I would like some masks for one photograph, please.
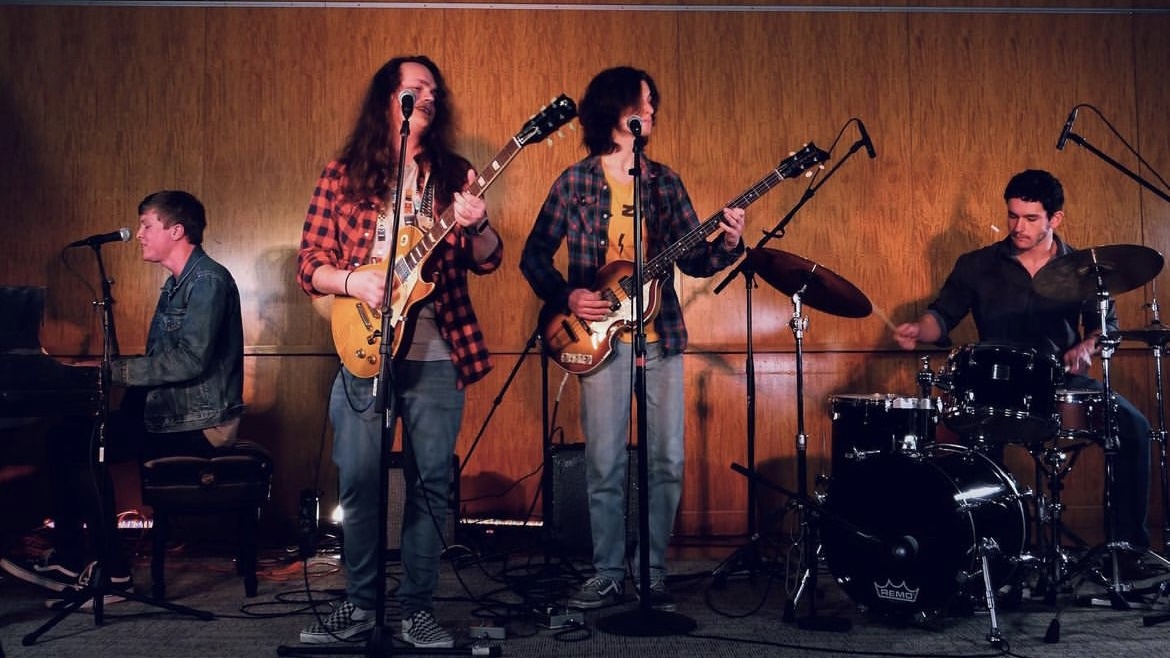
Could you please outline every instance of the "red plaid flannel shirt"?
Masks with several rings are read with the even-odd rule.
[[[323,265],[331,265],[340,269],[353,269],[366,262],[373,244],[379,206],[375,199],[349,199],[343,192],[346,174],[346,166],[335,160],[326,165],[314,190],[303,228],[298,260],[298,279],[303,290],[311,296],[321,296],[312,286],[313,273]],[[453,230],[431,256],[428,265],[436,271],[436,289],[433,295],[438,326],[452,348],[451,358],[458,370],[460,387],[464,387],[484,377],[492,368],[491,358],[470,299],[467,273],[486,274],[497,269],[502,260],[502,242],[486,261],[474,263],[469,243]],[[436,198],[436,217],[446,209]]]

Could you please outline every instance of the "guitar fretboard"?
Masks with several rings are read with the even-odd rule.
[[[453,207],[449,206],[412,249],[395,262],[395,274],[399,280],[404,280],[424,262],[438,245],[457,224],[454,215]],[[510,162],[516,157],[523,147],[518,138],[513,138],[490,162],[485,174],[482,170],[467,191],[477,197],[482,197],[486,190],[499,176]]]

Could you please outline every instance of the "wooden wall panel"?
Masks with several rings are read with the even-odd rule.
[[[448,10],[417,12],[350,7],[292,8],[0,7],[0,144],[5,152],[0,179],[8,220],[0,223],[0,283],[46,285],[51,293],[43,342],[55,354],[95,353],[100,345],[92,301],[98,278],[89,249],[57,253],[70,240],[135,224],[134,205],[148,192],[170,186],[191,189],[209,206],[208,250],[232,269],[243,291],[248,355],[248,431],[279,454],[273,532],[292,526],[300,488],[321,487],[328,505],[336,493],[323,398],[335,372],[329,329],[294,282],[295,254],[307,203],[320,168],[340,149],[372,72],[394,54],[427,53],[440,64],[453,91],[461,126],[460,149],[477,165],[485,164],[540,106],[562,91],[578,100],[589,78],[605,67],[627,63],[651,71],[662,89],[661,127],[646,152],[680,171],[702,218],[710,216],[806,141],[833,151],[821,182],[858,137],[848,118],[863,119],[879,152],[874,161],[857,152],[808,200],[781,237],[766,244],[813,260],[857,285],[881,312],[864,319],[838,318],[806,306],[804,405],[810,475],[827,470],[832,430],[828,397],[846,392],[915,395],[916,354],[895,350],[883,314],[899,322],[917,316],[938,290],[956,255],[1004,235],[1002,188],[1011,174],[1026,167],[1050,168],[1069,187],[1068,219],[1061,233],[1078,246],[1140,242],[1164,251],[1170,243],[1169,205],[1077,145],[1053,149],[1068,110],[1083,102],[1076,132],[1152,180],[1170,156],[1166,124],[1170,95],[1162,81],[1170,59],[1167,14],[975,12],[716,11]],[[526,148],[487,194],[490,215],[507,242],[503,269],[471,284],[497,370],[470,390],[460,452],[467,457],[463,482],[467,514],[520,517],[533,505],[542,458],[541,396],[558,399],[552,441],[579,442],[576,381],[552,367],[546,387],[536,351],[524,356],[539,306],[516,267],[524,239],[554,176],[582,155],[579,132],[568,127],[559,138]],[[747,460],[746,290],[741,276],[716,295],[719,276],[678,282],[691,327],[691,354],[687,355],[689,467],[678,533],[703,536],[737,534],[745,528],[747,483],[729,465]],[[797,404],[791,299],[759,280],[752,293],[757,402],[755,445],[760,472],[795,487]],[[123,352],[140,351],[163,273],[130,244],[105,246]],[[1153,417],[1151,354],[1127,341],[1114,364],[1115,385]],[[748,244],[754,244],[807,194],[809,180],[786,180],[749,209]],[[1077,528],[1092,530],[1099,512],[1100,458],[1086,453],[1067,496]],[[1150,285],[1118,297],[1123,327],[1143,326],[1156,289]],[[1145,168],[1108,129],[1107,121],[1146,157]],[[1026,485],[1029,456],[1014,454],[1013,471]],[[968,322],[954,336],[956,345],[975,340]],[[929,350],[933,369],[945,364],[946,351]],[[760,505],[774,510],[784,498],[772,493]]]

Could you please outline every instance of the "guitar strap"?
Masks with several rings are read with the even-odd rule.
[[[407,189],[414,188],[415,194],[408,194],[402,204],[401,216],[403,225],[415,226],[425,231],[430,229],[434,222],[433,211],[434,186],[428,167],[420,178],[418,166],[412,163],[406,166],[404,185]],[[388,235],[388,223],[392,217],[388,214],[398,196],[397,192],[392,190],[389,195],[393,201],[383,203],[377,215],[375,246],[371,251],[370,262],[380,261],[389,254]],[[413,199],[419,199],[417,207]]]

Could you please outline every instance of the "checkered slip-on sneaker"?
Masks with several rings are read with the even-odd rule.
[[[408,618],[402,620],[402,640],[418,648],[454,648],[454,638],[449,632],[438,624],[434,617],[429,611],[421,610],[413,612]]]
[[[371,630],[375,623],[373,611],[362,610],[347,600],[335,608],[329,616],[301,631],[300,636],[300,642],[308,644],[319,644],[345,640]]]

